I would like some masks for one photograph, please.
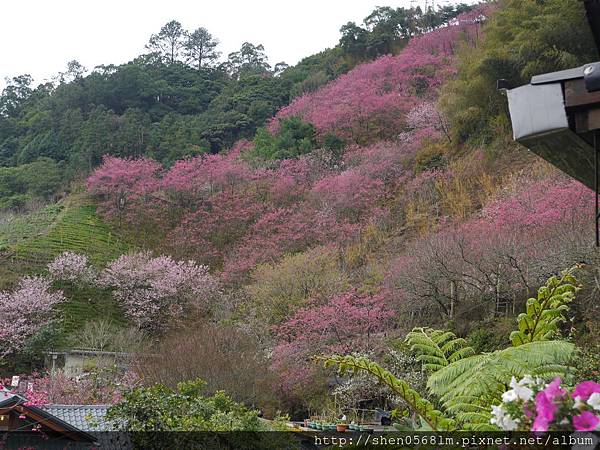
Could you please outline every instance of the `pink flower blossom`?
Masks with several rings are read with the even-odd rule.
[[[590,396],[595,393],[600,393],[600,384],[593,381],[584,381],[576,386],[572,394],[573,398],[580,397],[581,401],[587,401]]]
[[[531,431],[544,432],[548,431],[548,428],[554,418],[554,414],[556,413],[557,407],[548,397],[544,391],[540,391],[536,396],[536,412],[537,414]]]
[[[148,252],[139,252],[122,256],[110,264],[102,273],[99,283],[113,290],[113,295],[124,307],[127,314],[139,327],[156,331],[164,330],[170,320],[181,317],[187,312],[206,308],[208,303],[220,290],[216,278],[209,274],[207,266],[198,265],[192,261],[175,261],[169,256],[154,257]]]
[[[567,391],[561,388],[560,387],[561,381],[560,377],[556,377],[544,390],[548,399],[554,402],[563,397],[567,394]]]
[[[577,416],[573,416],[573,425],[576,431],[594,431],[600,423],[600,418],[591,412],[589,411],[585,411]]]
[[[52,322],[55,317],[54,307],[65,299],[61,291],[51,291],[51,282],[47,278],[37,277],[26,277],[21,280],[15,290],[11,292],[0,292],[0,332],[0,355],[6,355],[22,349],[25,345],[27,340]]]
[[[79,281],[88,282],[93,282],[96,276],[94,269],[90,266],[88,256],[66,251],[57,257],[47,266],[52,280],[75,282]]]

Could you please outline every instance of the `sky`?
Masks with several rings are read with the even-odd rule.
[[[304,57],[335,45],[339,39],[339,28],[349,21],[361,22],[376,6],[410,7],[419,5],[423,7],[426,0],[183,0],[112,0],[92,1],[70,0],[19,0],[3,2],[0,18],[0,48],[2,55],[0,62],[0,90],[5,86],[5,78],[29,73],[38,84],[65,70],[68,61],[77,60],[90,70],[99,65],[125,63],[145,52],[144,47],[152,33],[157,33],[164,24],[173,19],[182,23],[183,27],[189,30],[202,26],[220,40],[219,50],[225,55],[238,50],[245,41],[263,45],[272,65],[283,60],[291,66]],[[436,0],[436,6],[456,2],[452,0]]]

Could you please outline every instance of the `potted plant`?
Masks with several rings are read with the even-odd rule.
[[[340,423],[336,424],[336,431],[339,432],[345,432],[348,428],[348,424],[343,423]]]

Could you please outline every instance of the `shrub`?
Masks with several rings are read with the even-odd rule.
[[[343,291],[348,285],[348,278],[340,269],[336,254],[333,249],[325,247],[319,247],[303,253],[285,256],[279,263],[258,265],[252,273],[252,283],[247,288],[252,300],[253,305],[258,309],[259,316],[263,317],[267,323],[279,323],[287,317],[293,315],[295,311],[306,306],[309,300],[316,300],[322,302],[337,292]]]
[[[257,157],[266,160],[270,160],[292,158],[308,153],[317,146],[315,136],[315,129],[312,124],[303,122],[299,117],[289,117],[281,120],[274,136],[265,128],[259,129],[254,139],[254,147],[250,153],[253,157]]]
[[[236,400],[249,405],[253,405],[274,414],[278,401],[272,393],[272,375],[268,369],[267,353],[263,350],[256,337],[243,329],[233,326],[212,324],[207,322],[200,322],[188,329],[169,336],[152,351],[156,356],[139,359],[135,369],[146,385],[161,384],[174,388],[180,382],[201,377],[206,383],[205,392],[213,394],[220,390],[225,390]]]

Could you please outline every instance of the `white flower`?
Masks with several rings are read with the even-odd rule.
[[[501,406],[492,406],[492,416],[493,416],[490,421],[493,424],[500,426],[504,418],[505,412],[502,408]]]
[[[505,416],[502,428],[506,431],[512,431],[516,430],[519,422],[519,419],[513,419],[509,416]]]
[[[533,379],[530,375],[525,375],[519,382],[518,384],[522,386],[528,386],[530,387],[535,386],[539,383],[540,379],[538,377],[537,381]]]
[[[506,403],[518,400],[528,401],[532,399],[533,395],[533,390],[526,386],[535,382],[531,377],[525,376],[519,383],[513,375],[511,380],[510,385],[511,389],[503,393],[502,397],[502,401]]]
[[[576,398],[575,396],[574,409],[580,410],[584,408],[585,407],[585,403],[582,401],[580,396],[577,396]]]
[[[517,399],[518,397],[515,391],[515,390],[512,389],[507,391],[502,394],[502,401],[505,403],[511,402]]]
[[[490,423],[494,424],[506,431],[514,431],[517,427],[520,419],[513,419],[503,410],[501,406],[492,406],[492,413],[493,417],[490,421]]]
[[[600,411],[600,393],[595,393],[591,394],[587,401],[587,404],[597,411]]]

